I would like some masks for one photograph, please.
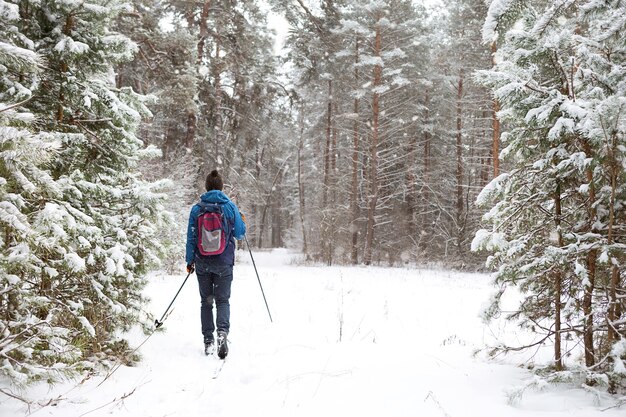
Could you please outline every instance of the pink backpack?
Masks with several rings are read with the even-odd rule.
[[[198,217],[198,235],[197,244],[200,255],[209,256],[219,255],[223,253],[228,243],[230,232],[229,223],[224,214],[222,205],[218,203],[203,203],[201,205],[201,211]]]

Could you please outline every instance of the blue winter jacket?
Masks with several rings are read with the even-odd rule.
[[[207,203],[218,203],[222,204],[223,209],[226,220],[234,224],[231,234],[228,238],[228,243],[226,248],[222,254],[213,256],[204,256],[200,255],[197,247],[198,230],[198,219],[201,209],[200,203],[194,205],[191,210],[189,218],[187,235],[186,250],[186,262],[188,265],[198,262],[214,263],[232,265],[234,264],[234,257],[235,243],[234,239],[241,240],[244,236],[246,232],[246,226],[242,219],[237,207],[222,191],[216,190],[212,190],[205,193],[201,196],[201,201]]]

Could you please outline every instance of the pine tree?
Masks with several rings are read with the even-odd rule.
[[[146,183],[134,172],[144,144],[134,134],[142,115],[147,117],[146,98],[128,89],[115,89],[113,66],[131,57],[135,49],[129,39],[110,30],[112,20],[125,8],[116,2],[84,2],[77,4],[59,1],[39,2],[22,1],[19,5],[19,19],[11,19],[15,42],[22,42],[31,52],[18,50],[23,56],[42,57],[45,70],[29,72],[35,62],[19,67],[11,66],[2,83],[33,79],[29,100],[19,102],[20,115],[12,119],[25,122],[22,129],[9,128],[3,144],[19,152],[3,152],[3,201],[15,206],[3,227],[2,265],[8,273],[2,277],[10,286],[2,301],[2,316],[10,318],[7,329],[3,329],[3,370],[15,383],[26,383],[34,379],[53,379],[60,374],[90,367],[109,357],[125,354],[127,344],[116,332],[138,323],[148,323],[142,309],[144,276],[150,266],[158,263],[156,225],[163,216],[159,183]]]
[[[56,154],[59,143],[45,133],[37,134],[29,129],[34,120],[34,115],[24,110],[23,105],[32,99],[39,80],[39,73],[43,60],[32,49],[34,43],[19,30],[19,6],[2,1],[0,5],[0,35],[7,42],[0,42],[0,143],[0,242],[1,246],[0,259],[0,340],[2,363],[2,372],[17,384],[25,384],[33,373],[44,378],[51,378],[64,368],[53,364],[71,362],[79,356],[79,351],[62,338],[68,330],[60,326],[51,325],[46,319],[33,314],[42,303],[28,277],[35,273],[41,274],[40,263],[31,250],[38,245],[38,235],[32,217],[39,215],[38,202],[61,196],[60,188],[44,168]],[[59,341],[45,350],[36,348],[54,337]]]
[[[480,78],[492,88],[502,106],[501,115],[509,130],[503,137],[504,153],[514,169],[496,178],[478,198],[484,202],[488,199],[496,203],[484,219],[494,226],[490,231],[478,231],[473,247],[489,247],[494,253],[489,262],[496,270],[496,281],[501,287],[500,295],[508,286],[519,286],[525,297],[517,312],[510,316],[543,335],[538,344],[554,340],[554,365],[556,370],[564,369],[565,344],[582,336],[585,364],[608,373],[611,391],[624,379],[624,357],[623,300],[623,250],[617,250],[624,244],[615,232],[622,227],[624,219],[616,210],[622,203],[625,180],[623,145],[626,129],[623,121],[625,65],[623,38],[625,21],[614,19],[620,9],[619,2],[609,5],[593,1],[584,2],[560,1],[533,8],[526,2],[507,3],[493,1],[484,28],[485,42],[499,41],[495,70],[481,73]]]
[[[304,194],[310,194],[308,206],[299,205],[301,210],[306,209],[306,213],[301,213],[302,228],[310,230],[309,248],[312,255],[327,264],[332,264],[336,259],[336,250],[330,244],[335,230],[342,226],[337,224],[337,219],[341,217],[341,205],[338,206],[337,196],[341,194],[337,166],[339,150],[338,139],[338,116],[342,94],[338,68],[333,68],[334,56],[341,43],[341,37],[332,32],[339,24],[339,9],[345,1],[328,0],[322,2],[316,10],[309,8],[305,2],[290,2],[274,1],[276,9],[284,12],[291,26],[295,28],[287,39],[290,51],[288,55],[289,63],[294,66],[296,72],[289,75],[294,78],[299,111],[304,113],[299,123],[303,132],[295,135],[300,137],[300,149],[298,163],[300,168],[305,164],[309,167],[298,179],[301,184],[308,184],[305,190],[299,186],[300,202],[304,201]],[[309,152],[301,151],[309,148]]]
[[[308,211],[319,216],[317,220],[309,214],[309,223],[321,225],[315,246],[320,248],[320,257],[327,263],[349,261],[356,263],[360,255],[365,263],[379,262],[382,258],[391,263],[400,261],[398,254],[402,254],[413,239],[406,231],[408,201],[416,195],[410,175],[417,152],[417,136],[421,134],[415,114],[422,110],[414,98],[424,66],[425,46],[423,39],[423,11],[409,2],[398,1],[380,2],[327,2],[321,4],[319,13],[315,14],[300,2],[291,12],[299,29],[290,37],[291,59],[298,72],[297,91],[306,103],[303,107],[309,121],[305,135],[314,150],[320,172],[311,178],[316,188],[309,187],[319,206]],[[388,225],[380,228],[380,222]]]

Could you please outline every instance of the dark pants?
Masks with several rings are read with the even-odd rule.
[[[230,307],[229,300],[231,293],[231,285],[233,277],[233,267],[230,265],[216,264],[218,265],[208,265],[201,263],[196,263],[196,273],[199,285],[199,290],[201,298],[201,318],[202,332],[205,341],[214,339],[213,334],[217,326],[217,331],[224,331],[228,333],[230,326]],[[216,307],[216,322],[214,325],[213,310],[213,303],[214,299]]]

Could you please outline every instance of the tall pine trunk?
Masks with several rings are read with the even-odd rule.
[[[359,98],[355,96],[354,103],[353,145],[352,160],[352,176],[350,200],[351,224],[350,223],[351,237],[351,260],[352,264],[358,264],[358,238],[359,234],[357,222],[359,217],[358,194],[358,182],[359,160],[360,145],[359,144]],[[359,82],[359,72],[358,68],[359,60],[359,38],[357,35],[355,45],[355,58],[354,75],[357,86]]]
[[[207,37],[209,36],[209,33],[207,21],[212,0],[205,0],[200,14],[199,23],[199,39],[197,45],[197,67],[199,68],[202,63],[204,55],[204,51]],[[188,23],[191,26],[193,26],[193,13],[189,13],[187,17]]]
[[[584,316],[583,331],[583,337],[585,353],[585,365],[588,367],[594,366],[596,361],[595,354],[594,340],[593,336],[594,328],[593,295],[595,289],[596,273],[597,250],[593,249],[589,251],[586,258],[588,279],[584,288],[583,301],[582,307]],[[587,204],[587,208],[589,221],[589,232],[594,233],[593,227],[597,219],[595,184],[594,185],[592,168],[588,167],[586,170],[586,179],[589,186],[589,199]],[[592,153],[591,148],[586,141],[583,145],[587,158],[592,157]]]
[[[203,5],[200,15],[199,22],[199,37],[197,45],[197,49],[196,72],[199,73],[204,57],[206,40],[209,35],[207,20],[209,15],[209,10],[213,0],[206,0]],[[197,127],[197,116],[194,110],[190,110],[187,116],[186,132],[184,146],[188,148],[192,148],[196,133]],[[193,11],[187,14],[188,25],[189,24],[191,28],[194,24]]]
[[[462,68],[460,71],[457,87],[456,114],[456,204],[457,248],[459,255],[462,251],[461,247],[463,239],[464,228],[463,221],[464,204],[463,187],[463,179],[464,175],[463,166],[463,146],[462,123],[462,113],[463,109],[462,104],[462,100],[464,88],[464,71]]]
[[[374,91],[372,101],[372,128],[370,150],[370,193],[368,203],[368,211],[366,245],[364,255],[364,263],[367,265],[371,264],[373,248],[374,238],[375,217],[379,191],[378,186],[378,152],[379,130],[380,104],[380,95],[377,89],[381,84],[382,80],[382,66],[378,63],[374,68],[374,81],[373,85]],[[380,15],[377,15],[377,23],[376,27],[374,55],[380,59],[381,54],[381,28],[379,23]]]
[[[500,103],[495,97],[493,100],[492,123],[492,152],[493,174],[494,178],[498,176],[500,172],[499,161],[499,152],[500,130],[500,122],[498,118],[497,114],[500,109]],[[495,54],[497,50],[497,45],[495,41],[491,44],[492,58],[492,63],[495,67]]]
[[[617,296],[620,280],[620,273],[618,265],[612,262],[609,288],[608,323],[608,348],[610,349],[614,342],[618,340],[619,336],[618,321],[620,315],[619,308],[619,301]],[[616,215],[616,203],[617,181],[618,173],[617,162],[614,156],[614,146],[610,153],[610,170],[611,192],[609,206],[609,219],[607,241],[608,246],[613,245],[615,239],[614,235],[615,231]],[[616,256],[613,252],[611,255]]]
[[[215,86],[214,90],[215,96],[214,120],[215,140],[214,144],[215,148],[214,150],[215,166],[220,168],[223,162],[220,157],[221,147],[225,145],[223,138],[223,122],[221,106],[222,106],[222,96],[221,88],[222,79],[221,81],[222,72],[220,54],[221,53],[220,38],[219,33],[216,38],[216,49],[214,61],[214,78]]]
[[[431,154],[431,141],[432,139],[430,129],[430,94],[429,90],[426,90],[425,95],[425,106],[424,125],[426,126],[423,137],[423,174],[422,199],[423,205],[421,209],[422,212],[420,221],[421,225],[421,232],[428,233],[429,223],[430,188]],[[421,236],[418,242],[422,241]]]
[[[322,258],[328,265],[332,265],[332,252],[330,242],[332,237],[330,236],[331,230],[329,214],[329,201],[331,184],[332,155],[332,115],[333,109],[332,84],[332,80],[328,80],[328,93],[326,129],[326,139],[323,153],[324,163],[323,192],[321,228],[322,226]]]
[[[554,304],[555,308],[554,317],[554,335],[555,339],[554,350],[555,367],[557,371],[563,370],[562,357],[562,349],[561,344],[562,340],[561,333],[561,326],[562,320],[561,316],[562,304],[561,298],[563,277],[562,274],[561,267],[557,265],[557,269],[554,275]],[[563,247],[563,242],[561,226],[562,207],[561,204],[561,190],[560,183],[557,182],[556,191],[554,199],[555,207],[555,215],[554,219],[557,236],[557,243],[559,248]]]
[[[304,146],[304,114],[301,110],[300,115],[300,137],[298,145],[297,161],[298,167],[298,171],[297,176],[298,182],[299,216],[301,225],[303,244],[303,253],[308,258],[307,234],[305,220],[305,195],[304,184],[302,178],[303,169],[302,164],[302,153]]]
[[[185,148],[192,148],[196,130],[196,126],[197,119],[194,111],[189,111],[187,118],[187,129],[185,139]]]
[[[407,209],[407,233],[412,238],[416,233],[416,217],[417,193],[416,184],[417,180],[416,171],[416,156],[418,144],[418,138],[416,133],[409,140],[408,151],[406,183],[407,193],[406,201]]]
[[[585,353],[585,366],[590,367],[595,365],[595,352],[593,335],[594,327],[593,300],[593,294],[595,286],[597,250],[591,250],[587,255],[587,263],[588,281],[584,288],[583,303],[583,312],[584,316],[583,331],[583,337]]]

